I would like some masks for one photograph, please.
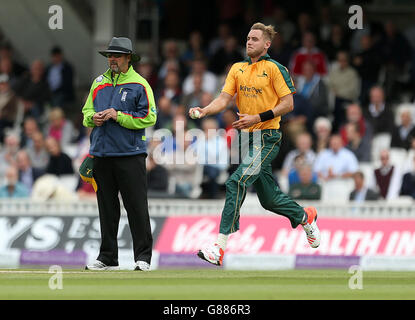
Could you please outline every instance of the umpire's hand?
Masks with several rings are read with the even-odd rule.
[[[110,119],[114,119],[112,120],[117,121],[117,112],[114,108],[110,108],[103,111],[102,112],[103,120],[106,121]]]
[[[95,125],[99,127],[99,126],[103,126],[101,125],[103,124],[105,120],[104,119],[104,114],[103,116],[102,112],[98,112],[93,115],[92,119]]]

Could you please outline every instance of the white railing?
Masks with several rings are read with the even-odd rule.
[[[298,203],[303,206],[308,206],[312,205],[316,207],[320,217],[328,216],[333,217],[369,218],[384,219],[415,218],[415,206],[412,200],[404,199],[397,201],[384,201],[366,202],[358,204],[350,202],[332,201],[303,201]],[[8,215],[29,216],[71,215],[88,216],[98,216],[98,209],[95,201],[59,202],[52,201],[48,202],[34,202],[30,200],[0,200],[0,216]],[[149,212],[152,217],[190,215],[196,216],[205,215],[213,216],[221,214],[225,200],[197,200],[175,199],[149,199]],[[258,200],[255,195],[247,195],[246,199],[241,209],[241,215],[267,215],[272,213],[266,210],[261,207]],[[122,213],[125,214],[124,208]]]

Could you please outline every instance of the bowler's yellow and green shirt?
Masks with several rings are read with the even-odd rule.
[[[272,109],[280,103],[280,99],[285,96],[296,92],[293,81],[287,68],[271,58],[267,53],[259,59],[256,63],[252,63],[249,57],[243,61],[233,64],[227,76],[222,92],[225,92],[233,96],[237,93],[236,103],[240,113],[243,114],[255,115]],[[276,118],[263,122],[258,123],[250,127],[249,131],[269,129],[279,129],[281,117]]]

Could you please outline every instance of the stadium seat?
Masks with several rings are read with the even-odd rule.
[[[65,181],[65,175],[63,180],[54,175],[49,174],[45,174],[36,180],[33,186],[31,197],[32,200],[37,201],[45,201],[50,200],[63,201],[67,201],[72,202],[77,200],[77,196],[74,190],[68,189],[72,186],[69,185],[69,179]],[[63,183],[67,183],[66,185]]]
[[[288,176],[283,174],[282,175],[282,171],[278,171],[276,177],[277,175],[277,180],[280,188],[283,192],[288,193],[289,189],[289,185]]]
[[[373,163],[369,162],[360,162],[359,165],[359,170],[364,174],[365,180],[365,185],[372,188],[376,185],[374,173],[375,168],[374,167]]]
[[[353,179],[349,178],[347,179],[336,179],[325,181],[320,182],[322,189],[322,193],[321,200],[323,201],[330,202],[334,201],[339,202],[348,202],[350,193],[354,190],[354,184]]]
[[[76,144],[69,144],[64,146],[63,145],[62,151],[68,155],[71,159],[75,159],[78,155],[78,145]]]
[[[407,156],[402,169],[404,173],[411,171],[414,169],[415,169],[414,162],[415,154],[415,150],[412,149],[407,152]]]
[[[372,160],[378,159],[380,151],[384,149],[388,149],[390,148],[391,140],[391,134],[389,133],[381,133],[373,137],[372,142],[372,148],[371,150]]]
[[[407,150],[402,148],[394,148],[390,149],[390,159],[392,163],[400,167],[403,167],[406,161],[407,157]]]
[[[78,184],[79,178],[79,176],[74,174],[69,174],[65,175],[61,175],[58,179],[61,185],[71,191],[75,191]]]

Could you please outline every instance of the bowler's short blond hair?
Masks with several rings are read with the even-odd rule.
[[[274,26],[270,25],[267,26],[262,23],[259,22],[252,25],[251,30],[259,30],[263,31],[263,34],[266,39],[270,41],[272,41],[276,33],[275,29],[274,31]]]

